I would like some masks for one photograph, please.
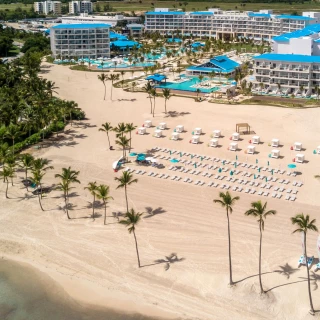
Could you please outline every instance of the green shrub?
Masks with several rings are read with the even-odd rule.
[[[86,115],[84,111],[80,109],[76,109],[72,111],[72,119],[75,120],[84,120],[86,117]],[[68,115],[67,119],[70,120],[70,118]]]

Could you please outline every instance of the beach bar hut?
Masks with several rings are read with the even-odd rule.
[[[210,147],[218,147],[218,139],[211,139],[210,142],[209,146],[210,144]]]
[[[302,143],[298,142],[295,142],[294,145],[294,150],[297,151],[301,151],[302,149]]]
[[[250,144],[247,148],[247,154],[254,154],[255,152],[255,146],[251,145]]]
[[[138,134],[143,135],[146,133],[146,128],[145,127],[141,127],[139,128],[138,129]]]
[[[181,133],[184,131],[184,126],[182,125],[177,125],[176,128],[176,132]]]
[[[235,142],[234,142],[230,143],[230,145],[229,150],[232,151],[236,151],[238,148],[238,144]]]
[[[167,129],[166,128],[166,123],[165,122],[161,122],[159,125],[158,129],[163,130]]]
[[[221,135],[221,131],[219,130],[214,130],[213,133],[213,137],[215,138],[219,138]]]
[[[252,139],[252,144],[259,144],[260,142],[260,137],[258,136],[253,136]]]
[[[179,133],[175,132],[173,132],[171,136],[171,140],[175,140],[176,142],[179,138]]]
[[[154,136],[155,137],[160,138],[162,135],[162,131],[158,129],[156,131],[155,129]]]
[[[201,135],[202,133],[202,129],[200,128],[195,128],[193,134],[196,135]]]
[[[304,154],[296,154],[295,161],[295,162],[299,163],[303,163],[305,159],[305,158]]]
[[[152,121],[150,120],[145,120],[144,125],[146,128],[150,128],[152,125]]]
[[[271,158],[275,158],[275,159],[279,158],[280,154],[280,151],[276,149],[273,149],[271,152]]]
[[[274,138],[273,140],[272,138],[271,145],[273,147],[279,147],[280,142],[279,139]]]
[[[320,154],[320,146],[318,146],[317,149],[317,154]]]
[[[196,135],[194,135],[193,137],[192,135],[191,142],[191,143],[196,144],[198,144],[200,141],[200,137]]]
[[[240,136],[240,134],[236,132],[237,133],[233,133],[232,136],[232,140],[234,141],[238,141]]]

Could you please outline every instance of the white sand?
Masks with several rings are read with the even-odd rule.
[[[248,157],[248,162],[255,163],[256,157],[265,167],[271,149],[267,143],[273,138],[279,138],[283,146],[280,150],[284,158],[270,161],[270,166],[285,168],[296,154],[289,147],[296,141],[303,142],[307,163],[298,166],[304,186],[299,189],[296,203],[262,196],[262,201],[268,201],[268,207],[277,210],[278,214],[266,221],[263,243],[263,283],[268,294],[260,296],[257,276],[258,268],[258,226],[255,219],[243,216],[251,202],[261,197],[231,192],[242,197],[235,207],[231,219],[234,281],[245,279],[232,288],[228,288],[227,226],[225,212],[211,201],[218,197],[219,189],[137,175],[139,182],[128,189],[130,206],[140,212],[146,212],[148,207],[163,213],[150,216],[146,213],[137,230],[141,261],[145,267],[138,269],[133,237],[111,217],[107,217],[109,225],[104,226],[102,216],[92,221],[90,204],[91,196],[83,189],[89,181],[109,184],[114,201],[108,204],[108,214],[125,211],[124,190],[117,190],[111,165],[122,154],[122,150],[108,151],[106,134],[97,131],[102,123],[108,121],[115,125],[119,122],[132,122],[139,126],[147,119],[151,119],[149,101],[143,93],[127,93],[114,88],[114,102],[109,101],[110,84],[107,83],[107,101],[103,101],[103,85],[97,78],[97,73],[76,72],[62,66],[52,66],[44,76],[57,84],[60,97],[76,101],[87,114],[88,120],[83,123],[91,126],[70,127],[74,144],[54,146],[34,152],[35,156],[51,159],[55,169],[45,177],[45,184],[57,183],[53,175],[68,166],[80,171],[81,184],[74,189],[78,196],[70,199],[75,209],[69,213],[75,219],[68,221],[59,206],[63,207],[63,199],[56,190],[42,201],[46,212],[41,212],[36,197],[24,199],[25,191],[15,178],[15,186],[9,189],[10,201],[4,198],[5,184],[0,185],[1,208],[0,213],[0,252],[2,256],[27,262],[47,273],[62,285],[68,293],[81,301],[128,311],[138,311],[146,314],[189,319],[309,319],[308,308],[307,282],[301,282],[307,274],[305,268],[296,269],[301,250],[300,236],[290,234],[293,230],[289,217],[301,212],[308,213],[319,221],[319,182],[313,176],[320,173],[320,157],[311,153],[320,143],[320,109],[296,110],[275,107],[216,105],[205,102],[196,103],[191,99],[172,97],[168,103],[168,109],[176,116],[164,117],[164,99],[157,98],[155,125],[164,120],[170,129],[165,131],[165,138],[157,139],[150,134],[145,136],[133,135],[133,151],[140,152],[158,146],[234,160],[236,154],[226,150],[230,142],[229,137],[235,130],[235,123],[248,122],[264,143],[256,147],[259,154]],[[217,149],[207,147],[211,131],[220,128],[225,137],[220,140],[222,147]],[[177,124],[183,124],[188,132],[181,134],[182,142],[169,141],[170,133]],[[204,134],[200,138],[205,143],[198,145],[188,144],[194,127],[202,127]],[[182,260],[170,264],[166,272],[164,263],[153,265],[157,259],[165,259],[173,252]],[[308,254],[316,255],[316,232],[308,235]],[[240,161],[247,159],[244,151],[251,136],[238,143],[242,151],[237,153]],[[320,289],[313,291],[315,309],[320,309]],[[275,272],[288,264],[289,276]],[[137,101],[117,101],[132,98]],[[103,215],[103,207],[96,212]],[[114,133],[110,134],[114,145]]]

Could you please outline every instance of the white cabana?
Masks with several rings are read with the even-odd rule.
[[[156,131],[155,129],[154,136],[155,137],[157,137],[158,138],[162,136],[162,131],[158,129]]]
[[[296,154],[295,161],[295,162],[299,163],[303,163],[305,159],[305,158],[304,154]]]
[[[217,147],[218,145],[218,139],[211,139],[210,142],[209,146],[210,145],[212,147]]]
[[[232,136],[232,140],[234,141],[238,141],[240,136],[240,134],[236,132],[237,133],[233,133]]]
[[[279,147],[280,142],[279,139],[274,138],[273,140],[272,138],[271,145],[273,147]]]
[[[320,154],[320,146],[318,146],[317,149],[317,154]]]
[[[280,151],[276,149],[273,149],[271,152],[271,157],[276,159],[279,158],[280,154]]]
[[[219,130],[214,130],[213,133],[213,137],[215,138],[219,138],[221,135],[221,131]]]
[[[176,128],[176,132],[181,133],[184,131],[184,126],[182,125],[177,125]]]
[[[138,134],[143,135],[146,133],[146,128],[145,127],[141,127],[139,128],[138,129]]]
[[[253,136],[252,139],[252,144],[259,144],[260,142],[260,137],[258,136]]]
[[[250,144],[247,148],[247,154],[254,154],[255,152],[255,146],[251,145]]]
[[[192,135],[191,142],[191,143],[196,144],[198,144],[200,141],[200,137],[196,135],[194,135],[193,137]]]
[[[158,128],[161,130],[167,129],[166,128],[166,123],[164,122],[162,122],[160,123]]]
[[[179,138],[179,133],[175,132],[173,132],[171,136],[171,139],[174,140],[178,140]]]
[[[144,126],[147,128],[150,128],[152,125],[152,121],[151,120],[147,120],[144,122]]]
[[[238,148],[238,144],[235,142],[234,142],[230,143],[230,145],[229,150],[232,151],[236,151]]]
[[[196,135],[201,135],[202,133],[202,129],[200,128],[195,128],[193,134]]]
[[[295,142],[294,145],[294,150],[297,151],[301,151],[302,149],[302,143],[298,142]]]

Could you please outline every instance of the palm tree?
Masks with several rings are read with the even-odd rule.
[[[310,282],[310,278],[308,264],[307,252],[306,247],[307,247],[306,242],[306,236],[308,231],[313,231],[318,232],[318,229],[315,224],[316,220],[314,219],[310,221],[310,216],[307,214],[306,216],[302,213],[291,218],[291,221],[293,225],[297,225],[297,229],[293,231],[293,233],[300,232],[298,233],[303,233],[304,245],[304,255],[306,263],[307,274],[308,284],[308,289],[309,297],[311,312],[314,314],[315,311],[313,305],[311,291]]]
[[[171,96],[171,92],[170,89],[166,88],[162,90],[163,92],[163,96],[165,99],[165,113],[167,113],[166,103],[168,99],[169,100]]]
[[[229,213],[231,214],[233,211],[233,207],[236,201],[240,199],[241,198],[237,196],[232,198],[231,194],[227,191],[226,193],[220,192],[219,195],[220,199],[216,199],[212,201],[215,203],[219,203],[223,208],[226,208],[228,227],[228,236],[229,256],[229,269],[230,283],[228,284],[232,285],[233,284],[232,275],[232,270],[231,251],[231,241],[230,228]]]
[[[84,189],[87,189],[93,197],[92,208],[93,209],[92,216],[93,220],[95,220],[94,213],[94,208],[96,195],[97,185],[96,181],[94,182],[89,182],[86,188],[85,186]]]
[[[130,145],[129,146],[129,153],[131,150],[131,143],[132,139],[131,135],[132,131],[133,131],[138,127],[136,126],[132,123],[127,123],[126,126],[126,132],[130,133],[129,134],[129,139],[130,137],[129,141]]]
[[[6,187],[6,191],[5,195],[8,200],[8,194],[9,178],[13,179],[14,172],[13,168],[5,166],[1,169],[3,170],[0,173],[0,177],[3,177],[4,181],[5,182],[7,183]]]
[[[133,92],[135,87],[136,87],[137,84],[134,80],[131,84],[132,92]]]
[[[107,201],[111,199],[113,199],[113,197],[109,196],[110,189],[109,186],[105,185],[99,185],[96,190],[96,192],[97,198],[102,200],[104,204],[105,209],[104,222],[104,226],[106,223],[106,215]]]
[[[248,216],[252,216],[259,219],[256,221],[259,223],[260,237],[259,258],[259,278],[261,294],[264,293],[261,276],[261,263],[262,243],[262,233],[264,230],[265,219],[270,215],[275,215],[277,211],[273,210],[268,210],[267,212],[267,203],[266,201],[263,205],[261,201],[251,202],[251,209],[250,209],[244,213]]]
[[[110,77],[109,75],[108,80],[112,81],[111,82],[111,94],[110,98],[112,102],[112,92],[114,80],[115,81],[119,80],[119,74],[110,74]]]
[[[7,128],[6,132],[5,137],[12,140],[13,150],[13,155],[14,153],[15,140],[21,136],[23,134],[22,130],[21,132],[19,126],[11,123]]]
[[[118,123],[117,127],[114,127],[113,130],[114,131],[116,132],[116,136],[117,138],[121,136],[122,138],[127,131],[127,128],[125,123],[123,122],[120,123]]]
[[[126,154],[125,149],[129,147],[130,140],[129,138],[128,140],[126,136],[119,136],[118,140],[115,141],[116,144],[121,146],[123,150],[123,156],[124,160],[126,158]]]
[[[150,93],[153,98],[154,104],[153,108],[153,112],[152,112],[153,114],[153,118],[154,116],[155,108],[156,104],[155,103],[155,99],[157,96],[156,89],[154,88],[152,88],[150,92]]]
[[[106,86],[105,82],[108,80],[108,76],[107,76],[103,73],[99,75],[98,74],[98,79],[103,83],[104,87],[104,99],[105,101],[106,93]]]
[[[101,125],[102,127],[103,128],[99,128],[99,132],[100,131],[106,132],[108,140],[109,145],[109,149],[111,148],[110,143],[109,135],[109,131],[112,131],[113,129],[113,128],[109,122],[107,122]]]
[[[198,76],[200,83],[201,84],[204,78],[205,77],[201,74]]]
[[[42,182],[41,184],[44,174],[45,176],[45,172],[41,172],[40,170],[33,170],[32,173],[31,181],[35,184],[37,188],[40,187],[40,194],[38,191],[38,198],[40,207],[43,212],[44,210],[42,206],[41,200],[42,196]]]
[[[120,183],[117,187],[117,189],[122,188],[124,188],[125,192],[125,196],[126,202],[127,212],[129,211],[128,206],[127,189],[128,186],[134,183],[138,183],[138,179],[133,179],[133,177],[132,173],[125,171],[121,173],[123,174],[119,178],[117,177],[113,178]]]
[[[55,86],[55,82],[51,81],[46,81],[45,86],[46,91],[48,92],[51,98],[52,98],[53,94],[54,93],[58,93],[54,90],[56,89],[58,89],[60,88]]]
[[[78,179],[79,171],[71,170],[71,166],[67,168],[62,168],[62,173],[60,174],[55,174],[55,178],[60,178],[61,182],[58,184],[57,189],[63,191],[64,195],[65,204],[65,208],[67,215],[68,219],[70,219],[68,211],[69,197],[69,191],[73,188],[69,186],[73,183],[79,183],[80,185],[80,181]]]
[[[29,179],[28,178],[28,170],[31,170],[33,165],[34,158],[31,154],[27,153],[26,154],[22,154],[20,158],[20,163],[21,161],[20,167],[22,167],[25,171],[25,180]],[[28,185],[26,182],[26,186],[28,192]]]
[[[144,91],[148,93],[148,97],[150,100],[151,110],[150,114],[152,114],[152,100],[151,91],[153,88],[150,83],[149,81],[144,87]]]
[[[138,247],[135,231],[136,226],[139,222],[143,213],[137,213],[133,210],[135,209],[131,209],[129,213],[129,210],[125,215],[125,219],[124,219],[118,222],[128,227],[128,231],[129,233],[133,233],[135,241],[136,250],[138,262],[138,266],[139,268],[141,267],[140,262]]]
[[[198,87],[198,89],[196,89],[197,97],[197,102],[199,99],[199,93],[201,93],[201,91]]]

